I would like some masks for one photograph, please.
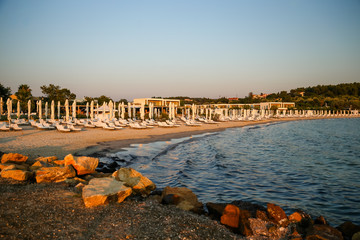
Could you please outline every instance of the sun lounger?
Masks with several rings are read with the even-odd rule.
[[[145,126],[141,126],[137,123],[136,122],[134,123],[130,123],[129,126],[134,129],[147,129],[147,127]]]
[[[74,125],[68,125],[68,128],[72,131],[80,131],[83,129],[79,128],[75,128]]]
[[[7,124],[3,123],[5,124],[1,124],[0,127],[0,131],[9,131],[10,129],[11,128],[7,127]]]
[[[57,130],[61,132],[69,132],[72,131],[68,128],[66,127],[68,126],[65,126],[58,124],[60,125],[56,125]]]
[[[17,125],[19,124],[10,124],[10,129],[17,131],[22,130],[22,128]]]

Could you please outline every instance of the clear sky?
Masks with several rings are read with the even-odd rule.
[[[360,81],[360,0],[354,0],[185,0],[118,0],[114,1],[68,0],[0,0],[0,82],[15,92],[20,84],[29,84],[35,97],[42,94],[39,86],[53,84],[72,90],[80,99],[84,96],[97,97],[101,95],[109,96],[115,100],[157,96],[224,97],[243,97],[251,91],[255,93],[268,93],[321,84],[334,84]]]

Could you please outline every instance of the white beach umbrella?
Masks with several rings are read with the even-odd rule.
[[[133,114],[132,114],[134,119],[136,119],[136,108],[135,104],[133,104],[133,108],[132,111],[133,109]]]
[[[60,114],[61,104],[59,100],[58,102],[57,109],[58,113],[57,117],[58,115],[58,120],[60,120]]]
[[[140,116],[141,120],[143,120],[144,122],[145,116],[145,107],[143,103],[141,105],[140,112]]]
[[[28,100],[28,120],[30,120],[31,114],[31,100]]]
[[[110,99],[109,106],[109,113],[110,111],[109,116],[109,120],[112,120],[113,116],[112,117],[113,113],[113,103]]]
[[[123,101],[121,104],[121,118],[124,119],[125,117],[125,105]]]
[[[12,106],[12,101],[9,97],[7,100],[7,111],[8,119],[10,122],[11,118]]]
[[[76,100],[74,100],[72,106],[72,118],[75,119],[76,119]]]
[[[121,117],[121,104],[119,101],[118,106],[118,119],[122,118]]]
[[[92,121],[94,117],[94,102],[92,99],[90,106],[90,117]]]
[[[105,118],[105,112],[106,104],[104,101],[102,108],[102,120],[106,119]]]
[[[168,108],[168,117],[170,121],[172,117],[172,115],[171,110],[172,112],[172,105],[171,107],[172,103],[169,103]]]
[[[89,104],[87,101],[86,106],[86,116],[88,120],[89,117]]]
[[[55,104],[54,100],[52,100],[51,105],[51,116],[50,117],[53,122],[55,119]]]
[[[38,111],[39,105],[39,101],[36,101],[36,113],[40,112]]]
[[[210,109],[206,108],[205,111],[205,119],[208,119],[208,110]]]
[[[153,114],[154,108],[153,107],[153,103],[150,103],[149,114],[149,118],[152,119],[153,119]]]
[[[192,120],[195,120],[195,117],[196,107],[194,103],[192,106]]]
[[[0,115],[4,114],[3,113],[3,99],[1,96],[0,101]]]
[[[131,103],[128,103],[128,118],[132,119],[131,118]]]
[[[20,102],[18,99],[17,104],[17,117],[19,120],[20,116]]]
[[[65,119],[67,123],[69,120],[69,103],[68,99],[66,99],[65,104],[65,113],[66,111]]]
[[[45,119],[47,119],[48,113],[48,102],[46,102],[45,105]]]
[[[42,118],[42,102],[40,99],[38,102],[38,109],[39,113],[38,111],[39,116],[39,120],[43,119]]]
[[[99,104],[97,102],[97,107],[96,112],[98,118],[99,112]]]

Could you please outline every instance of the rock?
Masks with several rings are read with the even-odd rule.
[[[327,221],[326,220],[323,216],[320,216],[316,218],[314,222],[316,224],[321,224],[328,225]]]
[[[96,177],[94,178],[100,178],[109,177],[113,175],[112,173],[108,173],[98,172],[96,171],[94,172],[89,175],[86,176]]]
[[[232,204],[228,204],[225,208],[221,217],[221,223],[231,228],[234,232],[239,233],[245,236],[249,236],[253,235],[251,228],[249,219],[251,215],[250,211],[242,209],[240,209],[236,206]]]
[[[276,223],[280,224],[288,219],[287,216],[282,208],[272,203],[268,203],[267,206],[267,210],[269,218],[269,219],[275,223]]]
[[[257,210],[256,213],[256,218],[260,219],[264,221],[269,221],[269,219],[266,212],[265,211]]]
[[[57,160],[59,159],[55,156],[50,156],[46,157],[39,157],[34,160],[37,161],[50,163],[56,160]]]
[[[352,240],[360,240],[360,232],[355,233],[352,237]]]
[[[221,223],[232,228],[237,228],[239,227],[240,209],[236,206],[232,204],[228,204],[224,209],[223,213],[221,217]]]
[[[250,211],[246,210],[240,209],[239,227],[239,233],[245,236],[249,236],[253,235],[252,229],[251,228],[249,219],[251,216],[251,215]]]
[[[27,171],[29,168],[30,167],[26,164],[25,163],[21,164],[7,163],[3,163],[5,164],[0,164],[0,169],[2,170],[10,166],[14,166],[14,169],[17,169]]]
[[[23,163],[27,161],[28,157],[17,153],[9,153],[7,154],[3,154],[2,158],[1,159],[1,163],[11,162],[16,163]]]
[[[236,206],[240,208],[238,209],[248,210],[251,214],[252,217],[256,217],[257,212],[258,210],[261,211],[265,212],[268,210],[262,206],[257,204],[253,204],[253,203],[247,201],[237,200],[238,201],[234,201],[230,203]]]
[[[171,205],[177,205],[179,204],[181,200],[180,196],[179,196],[175,194],[169,194],[167,195],[162,198],[162,202],[161,202],[162,204]]]
[[[338,230],[342,233],[345,238],[351,239],[355,233],[360,232],[360,226],[358,225],[353,224],[351,221],[346,221],[337,227]]]
[[[289,220],[293,222],[300,222],[303,218],[302,216],[299,212],[295,212],[289,216]]]
[[[343,237],[340,231],[328,225],[319,224],[315,224],[311,230],[307,233],[306,238],[308,240],[322,239],[335,240],[341,240],[344,238]]]
[[[76,191],[82,191],[82,190],[86,185],[80,182],[81,183],[79,183],[74,187],[78,190]]]
[[[114,179],[124,182],[126,186],[131,187],[135,193],[138,193],[142,195],[149,195],[152,190],[155,190],[156,186],[153,182],[146,177],[142,175],[142,174],[131,168],[121,168],[112,175],[116,178]]]
[[[50,167],[48,163],[47,165],[47,162],[36,161],[33,165],[30,166],[30,170],[32,171],[37,170],[43,167]]]
[[[6,168],[2,171],[1,172],[1,177],[4,178],[9,178],[20,181],[26,181],[30,178],[32,177],[32,173],[28,171],[18,170],[19,169],[14,169],[15,167],[14,165],[7,168]]]
[[[210,202],[206,204],[206,206],[208,210],[210,217],[212,217],[212,218],[220,221],[221,216],[223,215],[223,212],[227,204],[223,203],[212,203]]]
[[[37,183],[50,182],[54,182],[63,180],[67,178],[72,178],[76,176],[75,169],[71,166],[67,166],[63,167],[45,167],[41,168],[36,171],[36,181]]]
[[[107,204],[112,201],[120,203],[121,202],[132,193],[132,189],[125,186],[123,182],[118,181],[113,178],[95,178],[90,180],[89,184],[84,187],[82,192],[82,196],[86,207],[93,207]]]
[[[66,165],[72,165],[75,169],[76,170],[78,175],[82,175],[89,174],[95,172],[96,167],[98,166],[99,160],[98,158],[86,157],[87,156],[77,157],[72,156],[74,155],[69,154],[64,158],[65,164]]]
[[[65,165],[65,160],[56,160],[52,161],[53,164],[60,165]]]
[[[190,189],[183,187],[175,187],[173,188],[169,186],[165,187],[162,193],[162,199],[168,195],[171,194],[176,195],[179,197],[179,201],[177,205],[176,206],[181,209],[194,212],[197,213],[202,213],[203,211],[203,205],[202,203],[198,201],[197,197]]]

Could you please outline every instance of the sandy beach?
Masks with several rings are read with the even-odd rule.
[[[156,127],[152,129],[138,130],[129,128],[125,128],[120,130],[106,130],[99,128],[85,128],[80,132],[62,133],[55,130],[39,130],[29,126],[22,126],[23,131],[14,131],[0,132],[0,152],[9,152],[18,153],[29,156],[30,160],[42,156],[56,156],[61,159],[68,154],[81,155],[87,156],[92,155],[102,155],[108,152],[112,152],[136,143],[144,143],[167,140],[184,137],[207,132],[221,131],[228,128],[241,127],[258,124],[262,124],[274,122],[304,120],[321,119],[318,117],[315,118],[287,118],[273,119],[257,121],[221,122],[217,124],[204,124],[199,127],[192,127],[183,125],[175,128],[164,128]]]

